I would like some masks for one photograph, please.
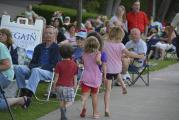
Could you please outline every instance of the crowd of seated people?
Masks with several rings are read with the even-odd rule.
[[[13,64],[17,64],[14,67],[15,77],[18,87],[21,91],[20,96],[17,100],[14,99],[12,100],[17,102],[12,104],[12,105],[16,104],[28,107],[31,101],[32,95],[36,93],[36,90],[40,80],[52,79],[53,69],[56,65],[57,62],[61,60],[59,48],[62,44],[69,44],[73,46],[74,50],[72,58],[79,66],[80,68],[83,63],[82,58],[85,43],[85,39],[92,33],[96,33],[102,36],[100,39],[101,41],[101,47],[103,42],[109,39],[109,34],[110,30],[114,27],[120,27],[124,31],[125,35],[122,42],[128,50],[133,52],[139,55],[147,55],[151,58],[162,60],[164,59],[165,53],[166,51],[171,49],[176,50],[176,36],[174,31],[170,36],[170,26],[162,27],[161,24],[155,23],[150,24],[146,14],[140,10],[140,2],[138,1],[132,5],[132,10],[127,13],[124,6],[120,5],[112,18],[108,18],[105,16],[98,16],[94,19],[87,19],[84,23],[86,24],[80,23],[82,24],[81,28],[77,28],[76,24],[69,16],[65,16],[62,11],[55,11],[50,20],[50,25],[47,25],[46,20],[38,15],[33,11],[31,5],[28,6],[26,11],[24,17],[28,18],[29,24],[33,25],[36,19],[43,19],[44,24],[43,37],[42,42],[34,48],[33,57],[28,65],[19,65],[18,60],[18,50],[13,44],[12,36],[11,32],[7,29],[0,29],[0,41],[8,48],[11,55]],[[123,80],[131,79],[128,70],[129,65],[134,60],[123,54],[122,59],[122,76]],[[137,63],[136,63],[139,67],[143,65],[145,59],[137,59]],[[138,18],[142,19],[141,21],[136,21],[132,18]],[[79,71],[78,79],[80,79],[81,70]],[[146,40],[142,39],[145,34]],[[136,24],[138,25],[134,25],[135,22],[140,22]],[[107,61],[108,55],[105,60]],[[169,40],[171,36],[172,40]]]
[[[156,27],[158,26],[151,26],[151,28],[149,30],[149,34],[147,40],[148,50],[149,58],[153,58],[161,60],[163,60],[165,55],[167,51],[172,50],[170,51],[175,51],[176,49],[176,35],[174,31],[172,33],[172,39],[173,40],[169,41],[169,31],[170,27],[168,26],[165,27],[163,31],[158,31],[160,30]]]

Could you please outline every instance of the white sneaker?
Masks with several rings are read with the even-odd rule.
[[[130,80],[131,78],[129,73],[127,72],[126,74],[122,74],[122,79],[125,80]]]

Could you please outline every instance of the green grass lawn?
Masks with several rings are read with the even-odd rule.
[[[166,59],[162,61],[156,60],[150,60],[149,63],[151,65],[150,69],[151,73],[152,71],[156,71],[167,67],[170,65],[177,63],[177,60],[176,59],[172,59],[166,58]]]
[[[33,100],[33,101],[31,105],[28,110],[25,110],[20,107],[13,107],[12,110],[13,114],[15,118],[15,120],[34,120],[56,109],[58,109],[59,103],[56,99],[49,99],[52,101],[46,102],[41,102],[37,101],[34,97]],[[38,97],[43,99],[44,98],[43,96],[45,92],[47,89],[47,84],[45,83],[41,83],[43,84],[39,84],[37,95]],[[9,111],[0,111],[0,120],[10,120],[10,116],[8,112]]]
[[[28,110],[23,110],[22,108],[18,107],[12,108],[13,114],[16,120],[34,120],[54,110],[58,109],[59,104],[57,100],[56,102],[56,99],[49,99],[53,101],[45,102],[39,102],[33,98],[33,100],[32,104],[29,108]],[[176,60],[166,59],[164,61],[150,60],[149,64],[152,64],[151,68],[150,66],[150,71],[154,71],[159,70],[163,68],[168,67],[168,66],[176,63],[177,62]],[[38,91],[37,96],[40,96],[38,97],[43,98],[43,95],[47,89],[47,85],[44,83],[42,84],[40,84],[37,91]],[[10,116],[8,112],[6,111],[0,111],[0,120],[10,120]],[[79,99],[79,96],[76,98]]]

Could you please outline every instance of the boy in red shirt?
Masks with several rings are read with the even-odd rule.
[[[74,88],[76,88],[77,82],[77,73],[78,69],[77,65],[71,58],[73,53],[73,49],[71,45],[67,44],[65,44],[60,47],[60,53],[63,59],[63,60],[57,63],[55,70],[55,77],[54,84],[53,88],[56,90],[58,99],[59,99],[60,103],[61,116],[61,120],[67,120],[66,111],[67,106],[71,105],[71,104],[74,100]]]

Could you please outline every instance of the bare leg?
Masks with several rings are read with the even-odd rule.
[[[128,70],[130,62],[130,59],[128,58],[123,58],[122,61],[122,74],[126,74]]]
[[[157,59],[158,59],[159,54],[160,52],[160,48],[157,48],[156,46],[155,51],[154,58]]]
[[[65,101],[60,101],[60,108],[65,108],[66,106],[65,105]]]
[[[91,93],[83,93],[82,100],[82,108],[86,108],[87,100],[90,94]]]
[[[151,49],[148,56],[149,60],[154,53],[153,49],[152,51]]]
[[[125,85],[123,80],[121,78],[121,74],[119,74],[118,77],[119,81],[121,85],[122,90],[122,94],[127,94],[127,92],[126,85]]]
[[[74,102],[66,102],[65,105],[66,108],[70,107],[73,103]]]
[[[105,80],[104,84],[105,82],[105,89],[104,98],[105,110],[105,114],[106,112],[109,113],[109,106],[110,98],[111,88],[112,80]]]
[[[60,106],[61,116],[61,120],[67,120],[66,111],[66,102],[64,101],[60,101]]]
[[[8,101],[9,106],[18,105],[24,105],[25,102],[23,97],[19,97],[17,98],[7,98],[7,103]]]
[[[160,49],[160,60],[164,60],[165,54],[165,50],[164,49]]]
[[[94,118],[95,117],[99,117],[98,106],[98,93],[93,93],[90,95],[92,95],[92,99],[93,113]]]
[[[90,94],[90,90],[88,93],[83,93],[82,98],[82,109],[80,115],[81,117],[85,117],[86,109],[87,100]]]

